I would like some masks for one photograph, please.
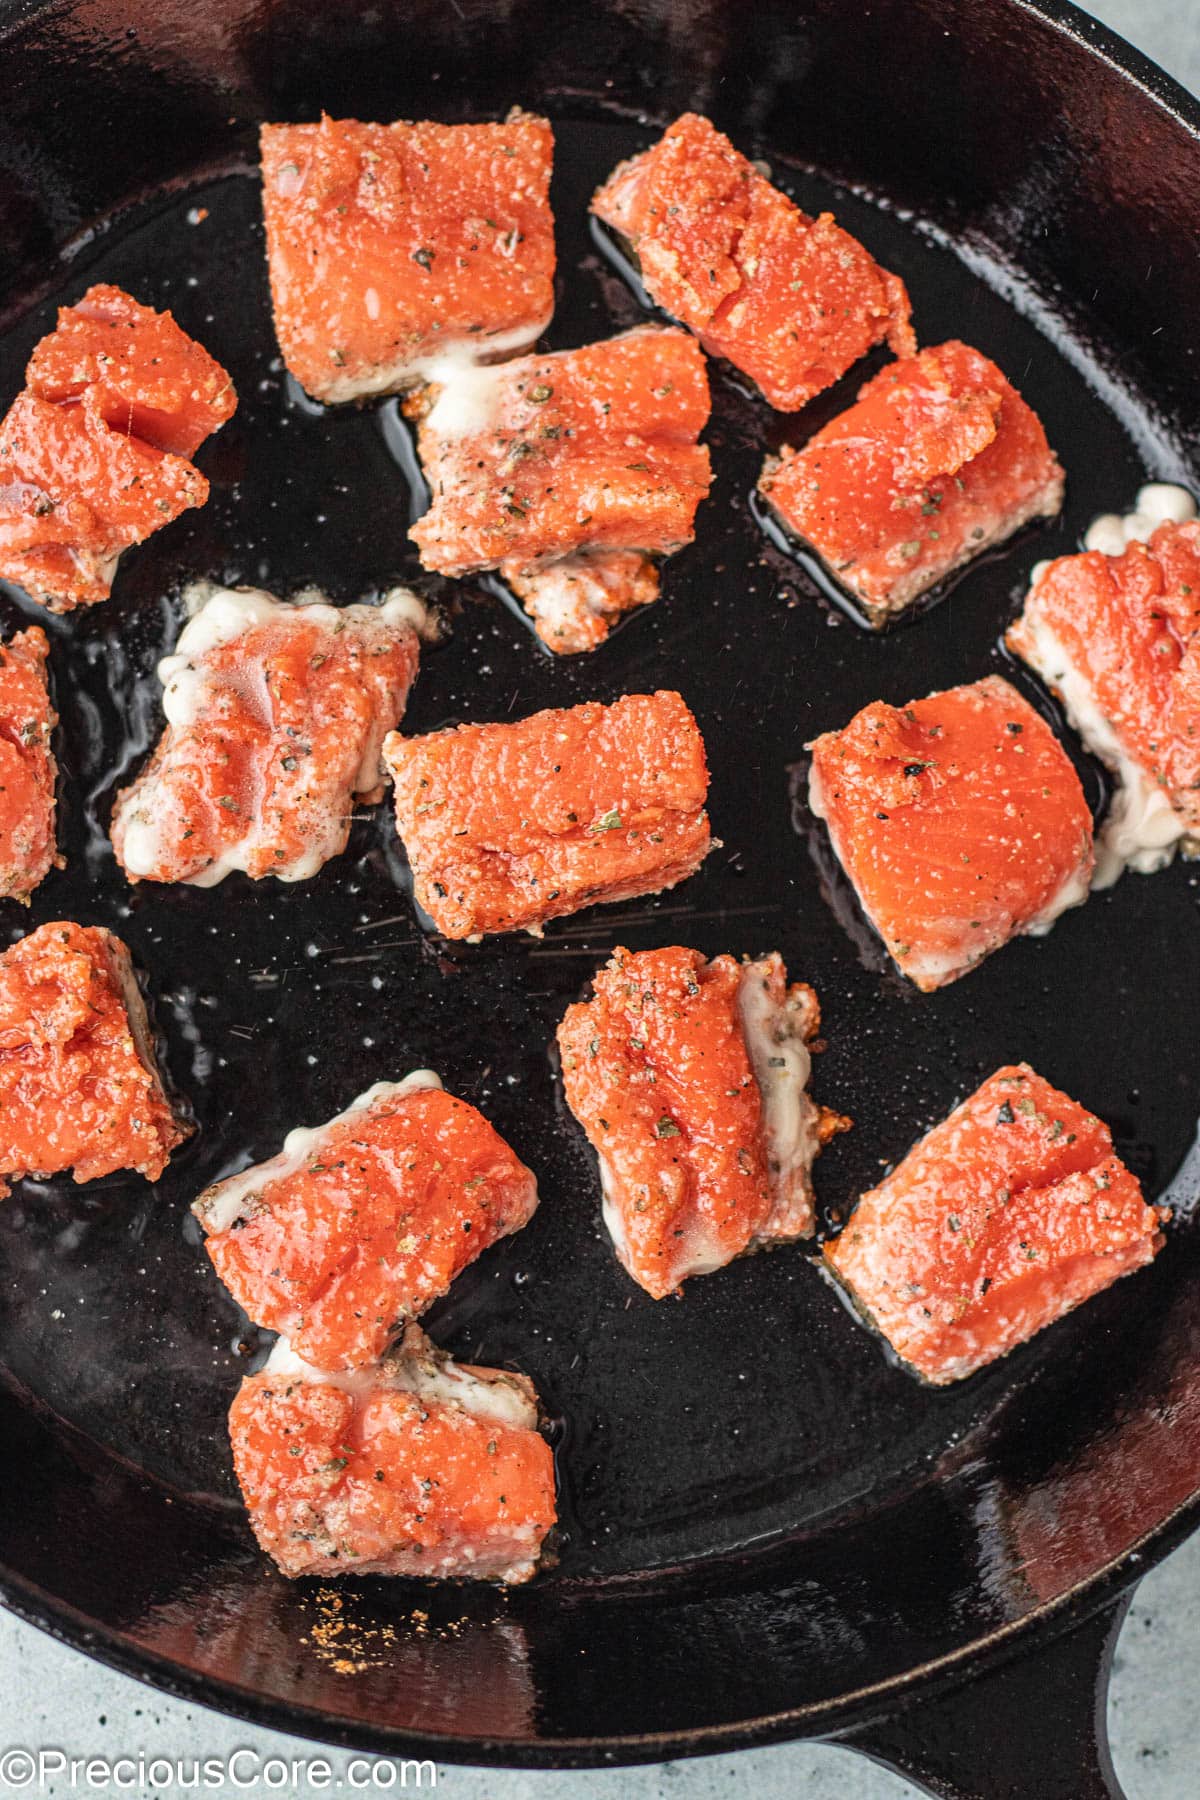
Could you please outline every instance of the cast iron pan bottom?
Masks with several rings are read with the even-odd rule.
[[[712,365],[715,484],[694,545],[667,564],[664,597],[590,657],[553,660],[493,593],[424,576],[405,538],[414,509],[396,403],[327,413],[300,398],[282,374],[270,328],[256,181],[241,167],[147,198],[77,251],[61,290],[38,299],[0,345],[0,392],[10,395],[55,306],[103,279],[173,312],[234,374],[240,410],[200,457],[212,499],[125,559],[113,603],[50,625],[61,730],[65,872],[52,874],[7,936],[58,916],[112,926],[147,973],[171,1076],[200,1126],[155,1189],[138,1180],[24,1182],[0,1210],[0,1359],[6,1367],[4,1505],[18,1604],[52,1607],[76,1642],[98,1620],[100,1653],[189,1690],[213,1676],[225,1703],[325,1735],[389,1744],[398,1732],[501,1758],[561,1760],[606,1737],[649,1755],[691,1730],[729,1728],[891,1678],[1009,1624],[1065,1593],[1191,1492],[1200,1424],[1175,1381],[1194,1351],[1195,1235],[1181,1219],[1158,1263],[961,1388],[934,1393],[891,1365],[795,1248],[750,1258],[655,1305],[623,1276],[599,1227],[595,1167],[561,1101],[548,1047],[561,1012],[616,944],[756,953],[775,947],[822,998],[828,1047],[815,1064],[816,1097],[856,1118],[817,1165],[827,1224],[992,1067],[1022,1057],[1112,1123],[1119,1152],[1157,1196],[1185,1158],[1200,1111],[1196,1058],[1165,1065],[1163,1042],[1192,1040],[1200,967],[1195,868],[1125,879],[1039,940],[1018,941],[945,993],[922,997],[890,973],[861,919],[839,922],[823,890],[821,844],[792,805],[807,740],[878,696],[895,702],[999,669],[1054,717],[1052,703],[996,647],[1036,559],[1071,549],[1096,511],[1125,508],[1144,478],[1191,479],[1148,400],[1109,381],[1089,345],[1012,304],[1010,275],[973,244],[964,256],[935,228],[749,143],[808,211],[827,206],[909,285],[922,342],[960,335],[997,360],[1040,413],[1069,475],[1063,518],[970,570],[921,620],[879,638],[858,630],[760,530],[749,501],[763,453],[840,410],[875,363],[864,364],[795,423],[775,417],[724,365]],[[362,813],[345,856],[296,888],[232,878],[215,891],[127,886],[106,843],[111,799],[159,731],[154,666],[179,630],[182,586],[197,575],[289,593],[315,583],[344,603],[406,580],[443,609],[448,639],[425,656],[405,722],[409,732],[676,685],[698,714],[713,771],[710,811],[723,847],[678,891],[551,924],[544,935],[449,946],[418,929],[387,807]],[[212,1276],[186,1208],[205,1183],[272,1152],[291,1125],[322,1121],[367,1085],[425,1064],[483,1109],[539,1174],[543,1204],[528,1230],[486,1254],[426,1323],[457,1355],[527,1370],[553,1416],[563,1513],[559,1568],[514,1595],[371,1581],[344,1582],[341,1638],[314,1583],[286,1584],[253,1550],[230,1470],[223,1416],[263,1344]],[[615,161],[651,140],[653,125],[529,91],[510,98],[554,112],[560,275],[552,348],[603,337],[646,316],[587,231],[586,197]],[[1150,1403],[1178,1409],[1179,1469],[1151,1466],[1135,1492],[1111,1421]],[[9,590],[0,611],[5,632],[35,611]],[[101,1555],[87,1507],[108,1518],[112,1555]],[[1086,791],[1099,809],[1103,780],[1081,756]]]

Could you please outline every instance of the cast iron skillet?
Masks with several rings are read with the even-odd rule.
[[[9,396],[56,303],[108,278],[175,312],[235,374],[238,417],[202,454],[214,497],[127,560],[112,604],[53,627],[68,861],[8,932],[60,915],[114,925],[146,973],[170,1073],[201,1127],[161,1182],[25,1183],[0,1210],[3,1586],[10,1605],[71,1643],[174,1692],[261,1722],[380,1751],[537,1766],[634,1761],[807,1734],[839,1737],[953,1795],[1114,1793],[1095,1686],[1129,1583],[1191,1526],[1200,1479],[1200,1267],[1186,1160],[1199,1112],[1197,875],[1185,865],[1122,884],[936,997],[921,997],[887,973],[793,797],[807,739],[879,695],[897,701],[1006,665],[996,645],[1035,558],[1072,547],[1095,511],[1124,507],[1147,474],[1190,481],[1200,398],[1193,299],[1200,288],[1200,113],[1179,89],[1068,7],[994,0],[614,1],[574,9],[531,1],[59,0],[5,7],[0,80],[0,392]],[[762,536],[748,499],[763,450],[844,405],[863,369],[789,425],[715,367],[715,487],[694,546],[670,563],[665,598],[590,658],[552,661],[492,593],[422,577],[405,537],[414,495],[395,403],[326,415],[290,391],[273,357],[253,162],[259,119],[495,116],[517,101],[550,111],[560,134],[555,189],[562,271],[553,346],[599,337],[644,315],[586,227],[585,199],[608,168],[686,106],[707,110],[812,210],[827,204],[909,283],[923,340],[959,334],[995,356],[1041,412],[1070,477],[1064,518],[973,570],[936,609],[884,639],[862,633]],[[595,1170],[560,1102],[547,1046],[555,1021],[614,943],[742,951],[778,947],[826,1006],[817,1093],[858,1120],[818,1166],[827,1221],[995,1065],[1021,1056],[1113,1123],[1121,1153],[1180,1214],[1160,1261],[1000,1365],[949,1393],[928,1392],[888,1363],[795,1248],[746,1261],[657,1306],[628,1284],[598,1232]],[[421,934],[385,810],[362,815],[345,856],[304,887],[128,890],[104,838],[112,792],[158,731],[153,666],[178,630],[180,585],[197,574],[293,589],[317,581],[342,601],[409,578],[445,610],[450,638],[426,658],[407,719],[413,731],[671,683],[695,706],[710,750],[719,854],[675,894],[558,922],[544,937],[452,947]],[[222,1426],[229,1395],[262,1346],[210,1275],[185,1209],[205,1181],[274,1149],[289,1125],[322,1120],[373,1080],[427,1063],[488,1112],[542,1177],[536,1221],[465,1275],[429,1324],[456,1352],[529,1370],[556,1420],[564,1522],[559,1568],[515,1594],[346,1582],[340,1639],[313,1584],[288,1585],[257,1555],[236,1502]],[[12,592],[1,604],[6,631],[30,608]],[[1097,809],[1103,782],[1080,758]]]

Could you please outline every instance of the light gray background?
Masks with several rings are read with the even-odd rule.
[[[226,1757],[246,1745],[266,1756],[311,1757],[322,1752],[302,1740],[247,1728],[205,1710],[177,1704],[54,1643],[38,1631],[0,1612],[0,1753],[12,1745],[59,1747],[76,1756]],[[1200,1656],[1200,1534],[1143,1581],[1119,1641],[1110,1700],[1110,1725],[1117,1769],[1131,1800],[1194,1800],[1200,1792],[1200,1709],[1196,1671]],[[442,1768],[437,1790],[457,1800],[682,1800],[710,1800],[742,1793],[769,1800],[801,1795],[807,1800],[900,1800],[914,1791],[908,1784],[847,1753],[821,1746],[797,1745],[635,1770],[556,1775]],[[1085,9],[1123,34],[1195,91],[1200,89],[1200,0],[1100,0]],[[303,1779],[282,1790],[300,1800],[319,1791]],[[155,1795],[183,1793],[182,1787],[155,1785]],[[0,1795],[19,1792],[0,1778]],[[336,1773],[346,1761],[330,1752]],[[70,1792],[60,1780],[50,1791]]]

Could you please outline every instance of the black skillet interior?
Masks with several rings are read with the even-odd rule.
[[[1035,559],[1073,547],[1094,512],[1125,507],[1146,475],[1191,480],[1200,389],[1194,349],[1200,158],[1191,130],[1059,24],[1017,3],[613,0],[576,10],[528,1],[392,4],[63,2],[10,8],[0,79],[1,394],[9,396],[55,305],[106,279],[175,314],[234,374],[238,416],[200,455],[213,498],[126,559],[112,603],[52,626],[67,862],[6,932],[61,915],[114,927],[146,973],[170,1073],[200,1128],[155,1189],[138,1179],[22,1184],[0,1210],[3,1564],[14,1603],[102,1655],[214,1703],[328,1736],[530,1763],[651,1754],[827,1724],[839,1698],[965,1648],[1089,1582],[1186,1501],[1197,1481],[1200,1385],[1196,1234],[1181,1217],[1160,1260],[996,1368],[945,1394],[892,1368],[795,1248],[747,1260],[656,1306],[624,1277],[599,1229],[595,1168],[562,1104],[548,1047],[557,1018],[615,944],[782,953],[822,996],[828,1047],[816,1065],[816,1094],[857,1120],[817,1169],[828,1220],[996,1064],[1021,1057],[1104,1116],[1151,1195],[1166,1191],[1193,1140],[1200,1101],[1194,1034],[1200,963],[1195,870],[1135,876],[931,998],[900,983],[837,891],[792,796],[806,740],[878,696],[895,701],[1001,669],[1059,722],[1049,701],[996,647]],[[844,405],[864,368],[792,421],[776,417],[724,367],[713,366],[715,486],[694,545],[668,564],[663,598],[590,657],[553,661],[493,594],[423,576],[405,537],[414,504],[395,402],[328,413],[301,400],[282,375],[272,339],[253,155],[259,118],[495,116],[517,101],[553,115],[560,277],[551,348],[602,337],[645,316],[588,231],[585,202],[604,173],[686,105],[708,111],[810,211],[828,206],[909,284],[922,341],[960,335],[996,358],[1041,414],[1070,477],[1064,516],[973,569],[923,618],[882,638],[858,630],[761,534],[749,501],[762,453]],[[106,843],[110,799],[158,731],[156,664],[179,628],[181,585],[198,574],[288,592],[315,582],[344,602],[408,580],[444,609],[449,639],[426,656],[405,723],[412,732],[672,684],[694,707],[708,744],[719,851],[683,889],[553,924],[544,936],[448,946],[418,929],[386,808],[363,812],[346,855],[306,885],[129,890]],[[279,1578],[255,1551],[237,1503],[222,1423],[231,1392],[263,1345],[211,1275],[186,1206],[206,1181],[271,1152],[292,1124],[322,1120],[372,1081],[427,1063],[485,1111],[540,1174],[543,1205],[526,1232],[485,1255],[427,1322],[453,1351],[529,1371],[555,1418],[564,1517],[559,1569],[514,1594],[348,1581],[339,1636],[327,1597]],[[5,631],[35,611],[9,591],[0,608]],[[1079,757],[1090,797],[1103,804],[1099,770]]]

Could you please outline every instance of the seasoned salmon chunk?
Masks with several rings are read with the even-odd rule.
[[[1062,502],[1063,473],[1036,415],[993,362],[965,344],[952,341],[888,365],[862,388],[855,403],[797,450],[768,458],[758,487],[785,528],[815,551],[829,573],[860,606],[871,624],[881,626],[956,569],[1007,538],[1030,519],[1056,515]]]
[[[878,266],[866,249],[826,213],[814,220],[804,213],[704,117],[686,113],[647,151],[619,165],[593,198],[591,210],[625,242],[652,300],[698,335],[708,353],[725,358],[753,381],[773,407],[796,410],[833,383],[874,345],[886,339],[898,355],[916,349],[903,282]]]
[[[558,654],[575,654],[592,650],[605,640],[622,614],[657,600],[660,590],[660,574],[656,561],[638,551],[604,550],[568,555],[540,566],[501,566],[504,580],[533,621],[536,634],[548,648]]]
[[[51,733],[57,721],[48,693],[46,670],[49,647],[43,630],[33,627],[15,634],[0,650],[0,897],[26,901],[55,862],[55,787],[57,766],[51,747]]]
[[[384,756],[394,779],[397,826],[412,869],[415,899],[445,936],[456,939],[539,926],[598,902],[609,903],[673,887],[695,871],[712,845],[705,805],[708,777],[704,746],[694,718],[677,692],[626,696],[609,707],[592,701],[570,709],[544,711],[511,724],[467,725],[407,740],[395,732],[384,743]]]
[[[1107,1126],[1023,1064],[1001,1069],[918,1143],[880,1185],[863,1195],[842,1234],[824,1249],[825,1266],[903,1361],[926,1381],[939,1385],[961,1379],[1007,1352],[1121,1277],[1151,1260],[1162,1246],[1161,1213],[1145,1203],[1138,1182],[1115,1153]]]
[[[75,403],[91,391],[99,397],[101,413],[111,428],[178,457],[188,458],[236,412],[236,397],[229,375],[206,350],[182,330],[169,312],[156,312],[112,285],[96,285],[74,306],[60,309],[56,329],[37,344],[25,373],[28,390],[52,404]]]
[[[683,1280],[718,1269],[749,1250],[808,1236],[816,1224],[810,1170],[824,1139],[847,1122],[817,1106],[809,1096],[810,1050],[820,1019],[817,997],[805,983],[789,984],[779,953],[743,963],[726,954],[707,961],[698,951],[674,947],[634,954],[620,947],[594,980],[594,998],[569,1008],[558,1030],[565,1095],[599,1157],[604,1218],[620,1259],[632,1277],[656,1299],[678,1292]]]
[[[544,642],[553,650],[574,652],[595,647],[619,612],[657,597],[658,579],[654,560],[692,541],[696,510],[709,489],[710,454],[697,440],[709,417],[710,399],[703,354],[685,332],[644,326],[607,341],[545,356],[532,356],[428,387],[408,405],[418,424],[418,451],[432,493],[431,506],[411,531],[426,567],[452,576],[495,569],[523,602]]]
[[[545,1537],[557,1519],[551,1448],[539,1433],[537,1396],[527,1377],[458,1363],[436,1349],[416,1326],[409,1326],[399,1347],[377,1365],[341,1378],[315,1371],[282,1339],[260,1373],[245,1379],[229,1413],[234,1466],[259,1545],[287,1576],[367,1574],[525,1582],[536,1572]]]
[[[431,378],[442,366],[492,360],[531,346],[553,316],[554,238],[549,193],[554,141],[548,121],[516,109],[503,122],[448,126],[431,122],[378,124],[322,118],[317,124],[265,125],[261,132],[263,198],[269,273],[277,337],[288,368],[307,393],[328,404],[399,390]]]
[[[1022,614],[1006,636],[1009,646],[1038,672],[1057,693],[1086,746],[1109,766],[1115,777],[1113,800],[1098,836],[1096,886],[1111,884],[1126,866],[1149,873],[1168,864],[1180,843],[1188,855],[1200,854],[1200,527],[1192,498],[1180,489],[1153,483],[1140,492],[1132,532],[1125,534],[1116,518],[1117,538],[1109,554],[1097,548],[1039,565]]]
[[[825,733],[813,743],[809,796],[812,811],[827,824],[831,843],[866,913],[901,972],[927,991],[957,979],[1017,933],[1045,933],[1063,910],[1086,899],[1093,865],[1091,817],[1076,770],[1044,720],[1005,680],[991,676],[896,708],[880,701],[863,709],[842,731]]]
[[[37,345],[27,369],[27,384],[0,425],[0,576],[19,584],[55,612],[107,599],[120,553],[207,499],[208,482],[189,460],[206,437],[226,422],[237,406],[232,383],[223,368],[166,313],[154,312],[113,286],[91,287],[77,306],[60,309],[57,328]]]
[[[207,1234],[208,1253],[220,1278],[256,1324],[287,1334],[297,1352],[318,1367],[335,1371],[376,1362],[401,1322],[421,1314],[484,1249],[527,1224],[537,1204],[536,1179],[475,1108],[443,1091],[437,1076],[423,1070],[398,1083],[379,1083],[323,1127],[293,1130],[279,1155],[212,1187],[193,1206]]]
[[[381,604],[333,607],[318,596],[283,604],[257,589],[194,589],[202,603],[185,625],[174,652],[158,666],[168,727],[139,779],[117,796],[111,831],[117,858],[130,879],[212,886],[234,870],[291,881],[308,879],[346,847],[354,801],[378,799],[386,786],[380,748],[385,734],[399,722],[417,666],[424,608],[407,590],[397,590]]]
[[[44,1177],[72,1168],[79,1183],[125,1168],[156,1180],[174,1148],[190,1133],[169,1105],[156,1067],[146,1012],[124,944],[107,930],[61,921],[41,926],[0,955],[0,1178],[0,1192],[6,1192],[8,1180],[27,1174]]]

